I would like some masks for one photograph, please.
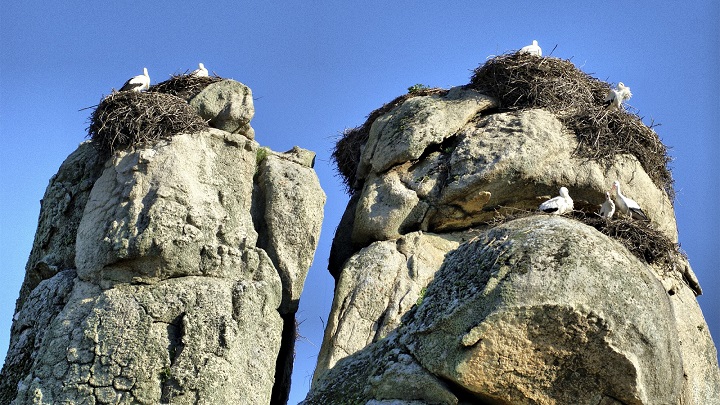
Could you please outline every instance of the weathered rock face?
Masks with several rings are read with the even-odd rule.
[[[190,100],[190,105],[196,108],[200,116],[207,121],[211,126],[228,132],[241,134],[250,139],[254,139],[254,131],[249,124],[254,115],[254,109],[251,89],[240,82],[226,79],[209,85],[202,91]]]
[[[93,403],[282,403],[287,397],[295,333],[294,314],[305,277],[311,263],[319,235],[325,197],[312,167],[314,153],[297,148],[285,153],[272,152],[247,137],[212,128],[202,133],[182,134],[150,146],[117,153],[102,166],[92,146],[86,142],[68,158],[50,184],[44,200],[38,232],[12,330],[11,344],[0,381],[0,403]]]
[[[659,229],[676,241],[677,233],[672,205],[666,194],[655,186],[633,156],[623,156],[607,169],[596,162],[572,156],[578,142],[552,114],[539,109],[495,114],[468,121],[446,136],[447,146],[437,151],[431,151],[420,161],[408,160],[388,169],[384,165],[364,160],[361,165],[383,167],[383,171],[369,172],[354,215],[353,242],[364,245],[373,241],[394,238],[411,230],[419,230],[435,232],[467,228],[491,219],[499,211],[511,209],[535,209],[542,200],[557,195],[558,185],[571,185],[571,195],[577,206],[596,210],[615,178],[629,186],[627,194],[637,201]],[[375,155],[382,157],[395,153],[389,146],[387,150],[376,150]],[[401,125],[412,128],[412,118],[407,118]],[[383,133],[393,131],[384,126]],[[378,125],[376,120],[371,137]],[[426,128],[424,133],[434,133]]]
[[[560,186],[567,186],[577,209],[592,217],[615,179],[651,218],[651,226],[672,241],[678,240],[674,214],[669,196],[655,185],[634,156],[622,154],[609,163],[576,157],[578,139],[552,113],[539,109],[497,112],[493,100],[467,89],[452,89],[446,95],[411,98],[374,121],[356,173],[361,186],[351,200],[335,236],[329,269],[337,279],[335,295],[307,404],[343,403],[446,404],[475,403],[508,404],[695,404],[720,403],[720,375],[715,348],[693,293],[700,291],[686,259],[677,254],[671,269],[650,264],[632,254],[624,245],[576,219],[531,214],[543,200],[556,195]],[[521,212],[526,217],[492,226],[499,216]]]

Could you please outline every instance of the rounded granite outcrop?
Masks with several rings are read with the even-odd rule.
[[[652,268],[631,254],[616,241],[577,221],[560,217],[539,215],[509,222],[476,235],[448,253],[422,296],[391,333],[347,355],[327,371],[319,371],[305,404],[333,403],[328,399],[358,403],[374,400],[419,401],[423,403],[500,403],[533,404],[572,403],[582,404],[613,403],[640,404],[711,403],[718,389],[716,375],[687,390],[685,374],[703,373],[696,369],[690,371],[684,361],[676,323],[672,321],[676,307]],[[428,381],[424,390],[411,389],[403,382],[412,380]],[[339,328],[362,327],[363,323],[346,318]],[[365,310],[356,302],[343,304],[344,312]],[[693,337],[711,345],[709,337],[699,333]],[[712,359],[706,359],[706,370],[712,374]],[[354,330],[361,338],[368,335],[360,330]]]
[[[256,404],[286,401],[290,385],[299,296],[318,241],[325,197],[312,166],[315,153],[297,148],[282,154],[259,146],[246,132],[234,133],[212,128],[202,132],[181,134],[116,152],[105,163],[89,141],[68,158],[50,185],[43,204],[36,242],[28,264],[28,274],[12,328],[11,344],[0,381],[0,403],[25,404],[77,403],[140,404],[175,403],[241,403]],[[225,90],[247,100],[252,98],[239,85]]]
[[[585,149],[593,147],[549,109],[532,107],[498,109],[498,102],[467,87],[424,95],[407,95],[374,112],[361,129],[371,128],[354,175],[343,159],[342,174],[352,180],[352,196],[335,235],[328,268],[336,280],[336,290],[311,389],[304,404],[348,403],[369,404],[455,404],[466,403],[513,404],[720,404],[720,376],[717,353],[695,298],[702,291],[685,257],[677,249],[677,231],[670,189],[656,178],[672,179],[665,166],[650,176],[637,156],[606,147],[596,158]],[[599,207],[615,179],[621,183],[626,194],[638,202],[650,219],[641,228],[658,243],[648,245],[607,231],[611,226],[624,224],[641,230],[640,225],[598,217]],[[569,218],[547,216],[536,211],[539,203],[557,194],[561,185],[569,189],[576,211]],[[633,117],[614,117],[642,128],[642,134],[658,144],[657,134]],[[664,147],[645,152],[658,161],[667,161]],[[642,249],[670,249],[644,255]],[[609,126],[598,133],[618,130]],[[340,156],[352,151],[335,151]]]

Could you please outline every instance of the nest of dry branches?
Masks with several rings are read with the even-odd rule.
[[[497,99],[501,110],[516,110],[530,108],[542,108],[554,113],[570,130],[574,131],[579,141],[576,155],[595,160],[606,165],[611,163],[618,154],[633,154],[657,186],[666,191],[672,202],[674,198],[673,180],[667,164],[671,161],[666,147],[651,127],[644,125],[641,118],[625,111],[611,110],[606,109],[603,102],[610,88],[609,84],[592,77],[578,69],[569,61],[548,57],[541,58],[523,53],[515,53],[497,56],[475,70],[468,86]]]
[[[108,96],[97,106],[90,119],[90,125],[88,129],[88,135],[101,151],[111,153],[117,150],[156,140],[170,137],[179,133],[190,133],[200,131],[207,128],[207,124],[186,101],[173,95],[155,92],[142,92],[125,91],[114,93]]]
[[[676,256],[685,256],[678,244],[673,242],[661,232],[656,229],[647,221],[641,221],[624,218],[616,218],[609,220],[595,216],[585,216],[581,214],[583,218],[579,218],[582,222],[595,228],[602,233],[617,240],[638,258],[651,265],[658,265],[668,271],[672,269]]]
[[[206,87],[210,84],[223,80],[223,79],[217,76],[201,76],[183,74],[179,75],[173,75],[170,79],[154,85],[150,87],[149,92],[154,92],[170,94],[182,98],[186,100],[190,100],[202,91]]]
[[[349,194],[354,194],[358,185],[356,180],[356,171],[360,161],[361,149],[368,139],[371,126],[377,118],[383,115],[412,97],[432,95],[442,95],[446,94],[448,90],[437,88],[428,88],[416,85],[410,88],[408,93],[395,98],[369,114],[364,124],[360,126],[343,131],[332,152],[331,158],[336,165],[341,178]]]

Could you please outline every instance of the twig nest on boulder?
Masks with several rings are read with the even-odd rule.
[[[190,133],[200,131],[207,128],[207,123],[183,99],[170,94],[154,92],[118,92],[107,96],[97,107],[91,117],[88,135],[102,152],[112,153],[117,150],[169,137],[181,133]]]
[[[150,87],[149,91],[170,94],[184,99],[188,101],[202,91],[209,85],[224,80],[220,77],[216,76],[206,76],[186,75],[174,75],[169,79],[163,82],[157,84]]]
[[[667,166],[671,160],[666,147],[652,129],[644,124],[639,116],[623,111],[605,109],[604,99],[611,86],[579,70],[571,61],[551,57],[539,58],[521,53],[513,53],[492,58],[475,70],[469,86],[498,100],[500,110],[517,110],[533,108],[542,108],[555,114],[563,124],[575,133],[580,143],[576,152],[579,156],[610,165],[617,155],[628,154],[634,155],[656,185],[666,192],[671,201],[674,199],[673,178]]]

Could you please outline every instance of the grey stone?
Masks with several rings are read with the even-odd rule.
[[[352,243],[359,245],[366,245],[375,240],[385,240],[397,238],[402,234],[410,231],[419,229],[419,225],[422,221],[428,208],[419,198],[414,190],[407,188],[401,181],[396,172],[392,171],[381,176],[371,175],[364,187],[356,208],[354,224],[352,232]]]
[[[447,253],[455,249],[461,241],[472,238],[472,232],[437,235],[419,232],[413,232],[397,240],[376,242],[358,252],[345,264],[335,288],[335,294],[315,372],[315,379],[334,366],[338,360],[356,352],[370,344],[386,337],[401,324],[401,316],[422,299],[426,287],[443,261]]]
[[[516,210],[535,210],[542,201],[556,195],[560,186],[567,186],[577,208],[589,213],[597,212],[613,181],[618,179],[643,208],[655,227],[673,240],[677,241],[677,232],[672,204],[665,192],[657,188],[635,157],[627,155],[617,156],[613,163],[606,167],[594,161],[578,158],[573,154],[578,144],[575,135],[568,132],[554,115],[543,110],[523,111],[493,114],[464,126],[453,134],[456,143],[441,151],[428,151],[422,160],[397,165],[380,174],[368,174],[360,196],[354,219],[353,242],[363,246],[373,241],[390,239],[414,230],[443,232],[466,229],[492,220],[499,213],[512,213]],[[408,119],[406,126],[425,125]]]
[[[297,302],[317,244],[325,196],[311,167],[315,154],[297,147],[285,154],[272,152],[241,135],[212,129],[198,133],[181,135],[128,151],[117,151],[100,171],[88,163],[95,155],[85,152],[75,158],[81,171],[72,179],[83,180],[86,204],[75,204],[77,225],[65,221],[67,234],[74,233],[73,242],[37,244],[45,257],[59,251],[61,261],[47,263],[55,267],[30,292],[15,316],[10,349],[0,380],[1,403],[24,404],[84,403],[113,404],[269,403],[286,399],[290,376],[276,374],[279,369],[291,370]],[[62,172],[50,186],[47,195],[62,199],[58,185]],[[68,216],[51,214],[46,222],[58,227]]]
[[[454,87],[444,96],[435,95],[412,97],[388,113],[380,117],[372,124],[368,140],[363,150],[357,176],[364,178],[370,173],[380,173],[394,165],[419,158],[429,146],[440,144],[444,140],[453,135],[477,114],[482,111],[496,106],[496,101],[470,88]]]
[[[477,126],[467,127],[449,161],[448,182],[439,199],[444,205],[467,198],[468,192],[487,192],[490,196],[485,205],[489,208],[509,207],[533,210],[547,197],[557,195],[558,186],[566,186],[577,207],[581,207],[591,212],[598,212],[598,206],[604,201],[604,193],[609,190],[614,180],[619,180],[623,186],[642,207],[657,228],[662,231],[672,240],[678,240],[673,207],[667,195],[652,182],[635,157],[627,155],[620,156],[606,169],[597,162],[573,156],[578,144],[575,135],[568,132],[553,114],[540,109],[490,115]],[[432,221],[440,228],[446,228],[441,217]]]
[[[283,302],[282,313],[293,313],[297,311],[297,306],[307,273],[313,260],[320,233],[326,197],[320,186],[318,178],[310,167],[297,163],[303,161],[292,157],[308,155],[298,149],[286,160],[277,155],[269,155],[259,164],[257,182],[263,204],[260,208],[258,228],[262,230],[258,243],[268,254],[275,264],[283,281]]]
[[[25,299],[36,286],[43,280],[53,277],[58,271],[75,268],[75,246],[77,230],[92,187],[101,174],[104,166],[105,160],[90,141],[80,143],[78,148],[66,158],[55,175],[51,179],[41,202],[40,215],[33,245],[26,267],[26,274],[16,306],[16,312],[22,308]]]
[[[450,396],[440,401],[436,395],[408,389],[413,378],[398,375],[434,376],[459,402],[542,403],[679,403],[689,397],[693,403],[717,403],[717,364],[713,344],[697,325],[705,326],[696,308],[685,307],[695,313],[688,327],[673,321],[677,298],[694,299],[688,286],[682,294],[669,295],[653,269],[633,256],[624,247],[590,227],[573,220],[539,215],[512,221],[489,230],[464,243],[448,255],[416,307],[406,312],[401,323],[387,338],[368,343],[317,376],[305,403],[312,404],[331,398],[338,403],[348,400],[363,403],[374,400],[423,401],[430,403],[456,403]],[[684,330],[700,341],[678,341],[678,332]],[[350,322],[342,328],[372,324],[372,316],[360,322]],[[686,350],[693,350],[697,354],[687,360]],[[691,367],[703,363],[699,371]],[[398,267],[388,261],[387,268]]]
[[[95,184],[78,230],[76,260],[78,275],[81,279],[110,286],[112,282],[152,282],[168,278],[193,275],[231,277],[241,259],[241,247],[255,245],[257,238],[251,215],[252,195],[257,146],[251,141],[238,137],[237,144],[229,144],[225,138],[228,134],[215,129],[204,133],[178,135],[164,145],[132,152],[119,152]]]
[[[254,132],[249,124],[254,115],[254,107],[251,89],[243,84],[233,80],[227,79],[210,84],[189,101],[190,105],[196,108],[200,116],[208,122],[210,126],[232,133],[242,134],[250,139],[254,139]]]

